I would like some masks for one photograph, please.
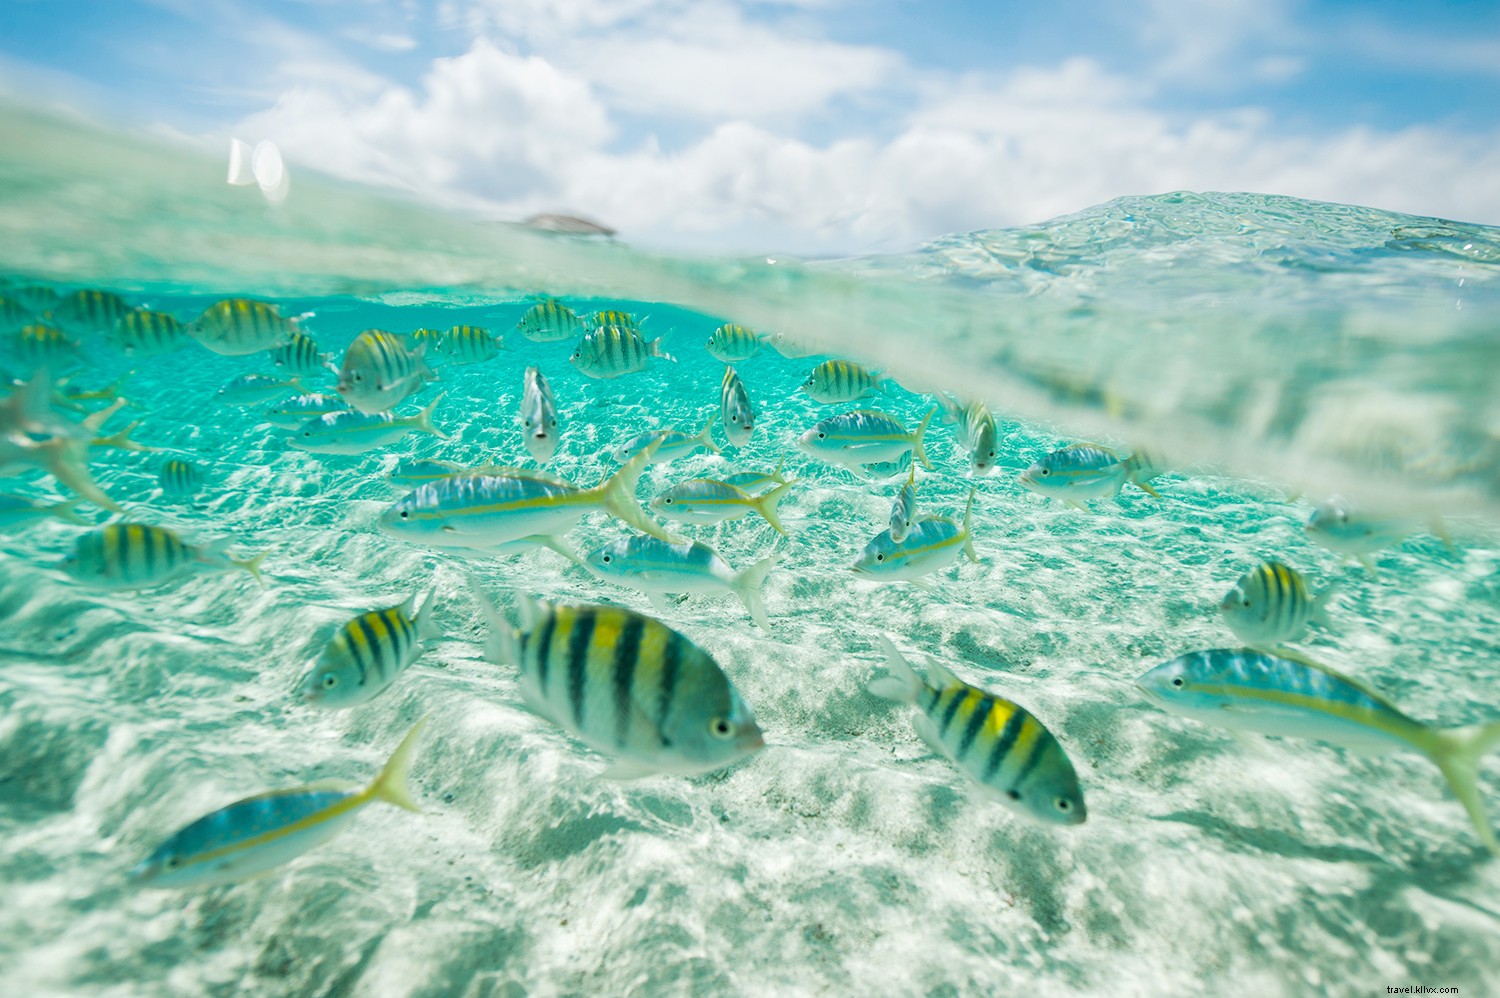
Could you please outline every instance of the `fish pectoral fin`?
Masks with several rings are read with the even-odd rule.
[[[949,753],[943,746],[931,719],[924,714],[915,714],[913,718],[913,726],[920,739],[935,753],[945,758],[949,757]]]

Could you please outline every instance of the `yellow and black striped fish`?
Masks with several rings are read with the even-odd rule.
[[[212,352],[227,356],[243,356],[278,347],[297,330],[294,321],[281,316],[276,305],[249,299],[237,298],[222,300],[209,307],[189,327],[189,333]]]
[[[185,345],[189,339],[187,328],[173,315],[141,308],[133,310],[118,320],[114,327],[113,338],[115,345],[130,356],[151,357],[176,350]]]
[[[617,326],[604,326],[594,330],[582,339],[569,360],[581,372],[590,377],[606,379],[645,370],[652,357],[675,362],[676,358],[661,349],[661,337],[647,343],[635,330]]]
[[[499,339],[482,327],[467,325],[454,325],[443,337],[441,343],[441,351],[446,358],[458,364],[476,363],[485,361],[497,356],[501,346]]]
[[[423,653],[422,640],[439,636],[432,618],[436,595],[434,588],[428,594],[419,611],[415,612],[416,595],[397,606],[360,614],[341,627],[325,648],[319,660],[302,682],[300,692],[304,701],[328,708],[352,707],[367,702],[383,691]]]
[[[103,527],[79,537],[72,552],[63,560],[62,569],[75,578],[92,585],[115,588],[138,588],[154,586],[184,575],[240,568],[260,579],[259,565],[265,554],[246,560],[238,560],[225,555],[222,544],[199,547],[184,541],[171,529],[135,523],[118,523]]]
[[[27,372],[42,370],[57,372],[78,363],[78,344],[57,327],[43,324],[32,324],[24,327],[12,337],[10,353],[22,369]]]
[[[595,313],[593,319],[594,327],[614,326],[639,332],[641,327],[639,321],[630,313],[618,310],[604,310]]]
[[[422,349],[425,356],[435,357],[441,349],[444,335],[441,330],[423,327],[417,329],[410,334],[409,339],[413,349]]]
[[[320,352],[317,343],[313,338],[299,330],[294,330],[286,341],[269,352],[274,365],[287,374],[296,375],[307,375],[324,371],[337,371],[330,363],[330,354]]]
[[[924,681],[883,634],[880,640],[892,675],[872,682],[868,689],[879,696],[916,705],[921,712],[913,721],[920,736],[990,794],[1017,812],[1047,823],[1073,825],[1086,821],[1086,808],[1072,763],[1053,735],[1035,717],[1017,703],[965,684],[937,662],[929,669],[936,683]]]
[[[436,377],[424,360],[425,348],[420,346],[413,350],[402,337],[384,330],[370,329],[359,333],[347,349],[339,372],[338,393],[354,408],[368,415],[384,412],[420,389],[425,381]]]
[[[159,474],[159,484],[163,495],[170,497],[188,497],[196,493],[202,485],[202,478],[195,465],[190,462],[179,459],[169,459],[162,464]]]
[[[1251,646],[1270,647],[1302,639],[1311,623],[1326,621],[1325,608],[1336,590],[1332,586],[1316,598],[1312,595],[1302,575],[1294,569],[1277,561],[1268,561],[1247,572],[1220,603],[1220,611],[1229,626],[1242,641]]]
[[[62,298],[50,312],[50,321],[76,333],[106,332],[113,329],[118,320],[131,311],[132,307],[120,296],[106,291],[86,289],[76,291]]]
[[[763,340],[760,335],[742,326],[735,324],[724,324],[714,330],[706,345],[707,351],[714,357],[726,363],[737,363],[753,357],[761,348]]]
[[[553,299],[548,299],[531,307],[519,320],[517,328],[525,338],[534,342],[559,342],[576,336],[584,328],[585,322],[567,306]]]
[[[858,364],[842,360],[830,360],[816,366],[800,388],[819,403],[830,404],[852,402],[876,392],[886,392],[882,378]]]
[[[0,295],[0,334],[15,332],[33,321],[33,310],[16,298]]]
[[[521,629],[511,630],[484,595],[475,589],[492,627],[485,654],[493,661],[520,666],[522,695],[534,709],[586,743],[618,760],[605,774],[624,777],[661,773],[694,774],[721,768],[763,747],[765,741],[752,713],[714,659],[687,638],[658,621],[619,607],[540,604],[521,596]]]

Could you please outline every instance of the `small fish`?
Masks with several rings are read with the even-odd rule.
[[[32,324],[24,327],[10,338],[8,353],[24,373],[29,375],[35,372],[44,370],[56,373],[79,363],[79,344],[54,325]]]
[[[1332,587],[1314,599],[1310,593],[1303,576],[1295,570],[1279,562],[1271,561],[1260,565],[1243,575],[1220,603],[1220,611],[1226,622],[1240,640],[1251,646],[1271,648],[1286,642],[1295,642],[1305,634],[1310,623],[1326,623],[1326,606],[1337,590]]]
[[[715,358],[727,364],[738,363],[749,359],[759,352],[763,344],[762,336],[742,326],[734,324],[725,324],[714,330],[706,345],[707,351]]]
[[[494,358],[502,348],[502,343],[485,328],[469,325],[455,325],[442,337],[439,349],[446,359],[457,364],[467,364],[478,363]]]
[[[713,440],[711,431],[715,416],[711,414],[700,432],[693,434],[678,430],[652,431],[637,435],[615,449],[611,454],[617,463],[623,463],[654,441],[657,445],[652,458],[652,464],[660,464],[685,456],[700,447],[718,454],[720,449]]]
[[[131,871],[130,878],[135,885],[162,888],[211,886],[235,882],[283,865],[339,833],[366,804],[380,800],[413,812],[421,812],[411,796],[407,776],[414,747],[426,721],[424,717],[411,728],[374,780],[364,789],[324,781],[293,789],[268,792],[236,802],[203,817],[180,830]]]
[[[739,448],[747,445],[753,433],[755,416],[746,387],[731,365],[726,367],[721,386],[721,411],[726,437],[732,446]]]
[[[887,479],[896,477],[901,474],[911,472],[914,466],[911,451],[906,451],[895,461],[866,464],[860,466],[859,471],[871,479]]]
[[[1138,678],[1137,685],[1164,710],[1215,726],[1287,737],[1310,738],[1369,755],[1401,750],[1420,752],[1436,764],[1467,812],[1484,846],[1500,857],[1500,846],[1486,816],[1476,780],[1481,757],[1500,746],[1500,721],[1470,727],[1442,729],[1411,719],[1371,687],[1310,660],[1269,654],[1251,649],[1221,648],[1185,654],[1153,669]]]
[[[424,361],[425,348],[420,345],[413,351],[399,336],[382,330],[366,330],[357,336],[346,351],[339,374],[338,393],[356,410],[369,414],[385,412],[421,388],[424,383],[437,377]]]
[[[696,541],[669,542],[645,535],[636,535],[603,545],[584,559],[584,566],[602,579],[647,593],[660,610],[666,607],[661,594],[694,593],[732,593],[739,598],[756,624],[766,631],[770,630],[761,592],[766,575],[779,559],[775,553],[738,574],[711,548]]]
[[[817,355],[823,352],[815,345],[801,338],[785,332],[779,332],[769,337],[768,341],[774,350],[783,357],[789,359],[800,359]]]
[[[111,330],[122,317],[131,311],[132,307],[120,296],[106,291],[86,289],[73,292],[60,300],[50,310],[50,321],[72,332],[84,334],[105,333]]]
[[[713,658],[680,633],[651,618],[617,607],[540,604],[520,596],[521,628],[511,629],[476,586],[475,591],[492,630],[485,655],[492,662],[520,667],[522,697],[534,710],[586,744],[618,760],[601,774],[624,779],[660,773],[691,775],[720,769],[763,748],[764,738],[751,711]]]
[[[62,296],[53,288],[42,284],[16,287],[6,287],[6,294],[36,315],[40,315],[58,308]]]
[[[1369,573],[1376,574],[1373,554],[1398,544],[1421,529],[1421,523],[1416,517],[1379,515],[1354,509],[1336,498],[1315,509],[1304,529],[1308,537],[1326,549],[1343,556],[1356,558]],[[1430,525],[1433,532],[1451,546],[1440,523],[1434,520]]]
[[[440,395],[416,415],[399,418],[388,412],[369,414],[352,410],[330,413],[309,420],[289,438],[290,445],[314,453],[348,455],[356,455],[397,442],[412,431],[428,433],[443,439],[451,438],[432,424],[431,416],[441,399]]]
[[[1082,508],[1086,499],[1116,497],[1127,483],[1136,485],[1153,496],[1160,496],[1146,481],[1135,481],[1139,471],[1133,457],[1123,458],[1110,449],[1081,442],[1050,453],[1024,470],[1019,477],[1021,484],[1037,494],[1063,500],[1076,508]]]
[[[423,349],[423,357],[434,357],[440,355],[445,334],[440,330],[422,327],[417,329],[411,333],[409,339],[410,345],[412,350]]]
[[[113,340],[117,347],[129,356],[147,358],[175,351],[184,347],[191,341],[187,327],[170,314],[139,308],[131,311],[117,321],[113,331]]]
[[[304,425],[310,420],[326,414],[344,411],[352,411],[342,398],[336,395],[308,393],[278,403],[265,412],[265,417],[272,425],[282,429],[295,429]]]
[[[816,366],[800,388],[816,401],[826,404],[850,403],[876,393],[889,394],[881,377],[856,363],[840,360],[830,360]]]
[[[115,523],[87,533],[77,539],[74,549],[62,562],[61,569],[79,581],[99,587],[125,589],[153,587],[181,577],[238,568],[248,572],[264,585],[259,566],[266,553],[247,560],[234,559],[223,552],[229,541],[216,542],[202,547],[184,541],[171,529],[135,523]]]
[[[1060,743],[1034,715],[1014,702],[963,683],[941,664],[933,663],[928,669],[935,682],[923,681],[885,635],[879,635],[890,676],[875,680],[867,688],[876,695],[920,708],[912,723],[923,741],[949,759],[987,794],[1018,813],[1047,824],[1076,825],[1086,821],[1087,811],[1074,767]]]
[[[788,480],[781,474],[786,458],[782,458],[772,473],[740,472],[723,477],[720,481],[740,489],[748,494],[754,495],[766,490],[775,485],[785,484]]]
[[[433,588],[414,617],[417,599],[415,595],[399,605],[358,615],[342,626],[328,644],[298,688],[303,702],[326,708],[347,708],[369,702],[392,684],[396,678],[423,653],[422,641],[441,636],[432,618],[437,594]]]
[[[294,376],[309,375],[327,370],[337,373],[337,369],[332,363],[332,354],[319,352],[317,343],[312,337],[300,331],[294,331],[284,343],[270,351],[271,360],[275,366]]]
[[[914,479],[915,467],[911,467],[907,481],[898,494],[891,508],[888,532],[891,542],[900,542],[904,540],[915,517],[916,488]]]
[[[959,443],[969,453],[971,464],[971,476],[976,477],[986,475],[994,468],[997,457],[997,431],[994,419],[984,402],[974,401],[964,404],[943,393],[935,393],[935,397],[944,411],[944,422],[955,425]]]
[[[412,489],[431,482],[457,477],[490,474],[501,474],[523,470],[506,466],[468,467],[452,461],[407,458],[399,461],[385,477],[394,486]]]
[[[635,502],[634,494],[641,472],[654,454],[649,446],[594,489],[585,489],[545,473],[516,469],[504,474],[459,476],[424,484],[389,508],[379,519],[379,529],[401,539],[434,546],[485,550],[523,538],[562,535],[588,511],[599,510],[610,513],[641,532],[669,539]]]
[[[286,382],[270,376],[255,374],[246,374],[238,377],[218,390],[216,400],[223,404],[247,407],[261,404],[284,396],[289,392],[305,392],[304,386],[295,378]]]
[[[56,518],[72,524],[92,526],[91,522],[75,512],[77,505],[85,500],[78,498],[54,503],[7,493],[0,493],[0,530],[7,530],[30,525],[49,518]]]
[[[51,475],[74,492],[105,509],[119,512],[123,509],[101,489],[88,470],[88,450],[105,422],[127,403],[119,400],[75,423],[62,417],[53,403],[54,395],[51,376],[43,371],[25,382],[17,384],[0,397],[0,477],[34,469]]]
[[[517,328],[523,337],[534,342],[559,342],[573,338],[583,330],[586,323],[569,308],[556,300],[548,299],[531,307],[519,320]]]
[[[523,440],[528,451],[537,462],[546,463],[554,456],[560,437],[559,423],[555,401],[548,382],[536,366],[530,366],[525,370],[520,416],[523,427]]]
[[[933,470],[925,451],[923,439],[933,414],[939,411],[934,407],[926,414],[915,432],[908,432],[900,420],[887,414],[871,410],[859,410],[823,420],[802,435],[798,441],[805,451],[825,461],[843,466],[858,473],[864,465],[898,460],[906,451],[912,451],[917,461],[928,470]]]
[[[962,527],[946,517],[927,517],[910,524],[901,542],[894,541],[890,530],[884,531],[869,542],[851,569],[855,573],[883,581],[913,581],[953,564],[961,550],[974,563],[980,560],[972,544],[971,513],[974,495],[971,490],[965,512]]]
[[[162,463],[158,477],[163,496],[178,498],[192,497],[202,487],[203,479],[195,465],[188,461],[177,459],[170,459]]]
[[[596,328],[613,326],[618,328],[640,332],[642,322],[635,318],[633,314],[617,310],[605,310],[594,313],[593,324]]]
[[[777,514],[777,505],[796,480],[785,483],[758,496],[720,481],[698,479],[679,484],[652,499],[650,508],[671,519],[693,523],[713,523],[745,517],[751,512],[756,512],[780,534],[787,536]]]
[[[213,352],[224,356],[243,356],[274,349],[288,340],[297,329],[296,320],[283,318],[274,304],[246,299],[224,299],[207,308],[188,328],[189,335]]]
[[[4,335],[17,332],[23,327],[33,323],[35,316],[33,310],[17,299],[6,295],[0,295],[0,335]]]
[[[582,339],[569,360],[584,375],[598,379],[609,379],[645,370],[653,357],[675,362],[676,358],[661,349],[661,337],[646,343],[634,329],[611,325],[597,328]]]

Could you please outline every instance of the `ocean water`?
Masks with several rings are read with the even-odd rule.
[[[9,107],[0,120],[0,270],[10,286],[101,287],[187,320],[229,294],[273,300],[336,356],[360,330],[479,325],[505,335],[506,352],[484,364],[450,367],[398,414],[440,398],[433,420],[451,439],[418,434],[360,457],[314,455],[214,393],[241,373],[273,373],[265,355],[220,358],[194,345],[144,362],[85,336],[78,388],[123,383],[129,406],[110,423],[156,451],[91,450],[88,468],[133,519],[265,557],[263,588],[242,571],[194,577],[146,592],[94,591],[57,570],[84,527],[55,519],[0,534],[0,978],[7,993],[140,995],[995,994],[1375,993],[1416,984],[1482,994],[1500,987],[1500,872],[1432,763],[1412,753],[1371,758],[1311,741],[1235,736],[1148,704],[1133,679],[1179,653],[1236,644],[1215,608],[1244,570],[1275,556],[1340,594],[1303,651],[1380,689],[1412,716],[1447,728],[1500,718],[1500,230],[1248,193],[1127,198],[1032,228],[956,235],[901,256],[831,261],[680,259],[486,223],[298,175],[284,204],[223,184],[222,163],[196,150]],[[675,531],[711,544],[736,569],[779,551],[765,590],[772,631],[758,631],[735,599],[692,596],[664,611],[544,550],[509,558],[465,557],[409,544],[376,531],[376,517],[401,495],[383,477],[403,457],[531,466],[516,421],[523,369],[536,363],[552,383],[564,430],[549,471],[588,486],[614,470],[613,447],[648,428],[698,429],[718,407],[720,365],[702,347],[725,320],[809,342],[817,355],[790,359],[768,349],[737,366],[759,412],[751,444],[648,468],[640,500],[688,478],[777,466],[799,480],[781,504],[787,539],[756,518]],[[600,778],[606,760],[525,707],[514,669],[486,662],[470,574],[514,616],[515,597],[615,603],[658,617],[712,653],[755,712],[769,745],[738,765],[702,777]],[[831,413],[796,388],[825,355],[871,362],[900,384],[873,404],[915,426],[937,386],[987,401],[999,421],[998,467],[975,479],[952,428],[933,420],[918,510],[957,517],[972,488],[978,554],[929,578],[934,590],[861,580],[847,569],[885,520],[901,478],[864,481],[797,450],[796,436]],[[321,779],[368,780],[412,722],[429,717],[411,775],[423,815],[372,804],[343,835],[269,875],[225,888],[134,890],[125,873],[176,829],[234,799]],[[985,798],[913,732],[910,709],[865,692],[882,668],[881,633],[913,657],[1024,704],[1059,738],[1079,772],[1090,818],[1077,828],[1042,827]],[[292,690],[340,622],[434,586],[441,634],[387,692],[353,711],[319,711]],[[628,309],[678,358],[612,381],[585,379],[566,361],[573,345],[528,343],[511,328],[540,293],[585,310]],[[1076,510],[1023,489],[1016,475],[1042,454],[1079,439],[1152,448],[1172,461],[1155,499],[1134,488]],[[1333,494],[1440,524],[1378,554],[1375,575],[1313,544],[1301,529],[1315,504]],[[157,495],[157,468],[169,456],[193,459],[207,480],[192,502]],[[625,533],[620,522],[592,513],[566,539],[580,554]],[[23,472],[2,491],[53,500],[69,496],[53,479]],[[1500,819],[1500,761],[1479,780],[1492,817]]]

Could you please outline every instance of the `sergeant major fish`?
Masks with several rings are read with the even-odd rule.
[[[1242,576],[1220,602],[1220,611],[1227,624],[1241,641],[1256,647],[1274,647],[1285,642],[1295,642],[1305,634],[1310,623],[1326,623],[1326,606],[1337,590],[1331,587],[1314,599],[1299,572],[1277,561],[1270,561],[1257,566]]]
[[[389,687],[423,652],[422,641],[441,636],[432,618],[436,595],[434,588],[428,594],[419,611],[413,614],[418,601],[415,595],[400,605],[360,614],[342,626],[326,646],[319,659],[299,685],[303,702],[326,708],[348,708],[368,702]]]
[[[427,433],[449,440],[449,435],[434,426],[431,421],[431,414],[441,400],[441,395],[415,416],[399,418],[388,412],[369,414],[350,410],[326,414],[309,420],[289,438],[289,443],[297,448],[316,453],[344,455],[357,455],[398,441],[412,431]]]
[[[569,308],[556,300],[548,299],[533,306],[524,313],[516,326],[523,337],[534,342],[558,342],[571,339],[582,331],[586,323]]]
[[[419,813],[408,786],[407,774],[418,737],[426,722],[424,717],[412,727],[373,781],[363,788],[325,781],[289,790],[273,791],[240,800],[201,818],[177,832],[129,873],[135,885],[154,887],[203,887],[230,883],[259,874],[293,860],[341,831],[364,805],[379,800]]]
[[[710,355],[727,364],[738,363],[749,359],[757,354],[764,343],[761,336],[742,326],[730,323],[722,325],[714,330],[705,347]]]
[[[946,757],[987,794],[1018,813],[1047,824],[1076,825],[1086,821],[1087,811],[1074,767],[1060,743],[1029,711],[1008,699],[988,693],[962,682],[943,666],[934,662],[928,670],[935,682],[921,679],[886,636],[879,636],[890,674],[868,685],[872,694],[917,706],[920,712],[912,722],[922,740]]]
[[[666,608],[662,594],[695,593],[732,593],[739,598],[756,624],[766,631],[771,630],[760,591],[766,576],[780,556],[774,554],[763,559],[741,573],[737,573],[711,548],[696,541],[667,542],[650,536],[636,535],[606,544],[586,557],[583,565],[600,578],[647,593],[659,610]]]
[[[550,386],[538,367],[533,365],[528,367],[525,372],[520,410],[525,446],[534,459],[540,463],[547,463],[553,457],[559,442],[560,429],[556,406]]]
[[[499,339],[484,328],[470,325],[455,325],[444,334],[438,349],[447,360],[459,364],[479,363],[496,357],[503,347]]]
[[[475,591],[491,627],[485,655],[491,661],[520,667],[522,697],[534,710],[589,746],[616,759],[601,775],[628,779],[660,773],[691,775],[721,769],[763,748],[764,738],[751,711],[713,658],[680,633],[650,618],[619,607],[540,604],[520,596],[520,628],[511,629],[476,586]]]
[[[184,541],[171,529],[135,523],[114,523],[78,537],[72,552],[62,562],[62,570],[79,581],[99,588],[134,589],[154,587],[185,576],[238,568],[248,572],[263,585],[259,566],[266,553],[247,560],[234,559],[225,553],[226,540],[200,547]]]
[[[339,373],[338,392],[355,410],[369,414],[384,412],[420,389],[425,382],[436,377],[424,360],[424,349],[421,345],[413,352],[399,336],[382,330],[366,330],[357,336],[346,351]]]
[[[190,341],[187,328],[172,315],[145,309],[135,309],[118,319],[113,330],[113,342],[126,354],[133,357],[149,358],[180,349]]]
[[[163,462],[159,471],[158,480],[162,495],[171,498],[185,498],[194,495],[201,487],[203,483],[202,477],[195,465],[188,461],[173,458]]]
[[[726,365],[721,385],[721,414],[726,437],[732,446],[739,448],[747,445],[753,433],[755,416],[746,387],[732,366]]]
[[[816,401],[825,404],[832,404],[853,402],[878,392],[888,394],[881,377],[856,363],[842,360],[829,360],[816,366],[800,388]]]
[[[294,376],[308,375],[327,370],[337,374],[339,369],[332,363],[332,354],[320,352],[316,341],[304,332],[295,329],[285,342],[270,351],[271,360],[275,366]]]
[[[1309,660],[1277,656],[1249,649],[1221,648],[1185,654],[1153,669],[1138,678],[1137,685],[1164,710],[1214,726],[1296,738],[1309,738],[1370,755],[1398,750],[1417,751],[1437,765],[1470,818],[1481,841],[1491,853],[1500,856],[1500,844],[1487,818],[1476,780],[1481,757],[1500,746],[1500,721],[1469,727],[1441,729],[1410,718],[1379,693],[1360,682]]]
[[[92,289],[80,289],[67,295],[53,304],[48,313],[50,321],[72,332],[84,334],[104,333],[112,329],[121,318],[133,309],[123,298],[111,292]]]
[[[874,410],[859,410],[822,420],[799,437],[799,443],[805,451],[825,461],[843,466],[857,473],[863,473],[862,466],[898,460],[909,450],[924,468],[933,470],[925,451],[923,440],[932,416],[939,410],[933,408],[926,414],[915,432],[909,432],[899,419]]]
[[[596,379],[609,379],[645,370],[653,357],[675,362],[676,358],[661,349],[661,337],[646,343],[636,330],[608,324],[595,330],[582,338],[569,360],[581,373]]]
[[[273,349],[283,344],[297,331],[296,319],[283,318],[275,305],[247,299],[225,299],[209,307],[187,327],[189,335],[213,352],[227,356],[243,356]]]

